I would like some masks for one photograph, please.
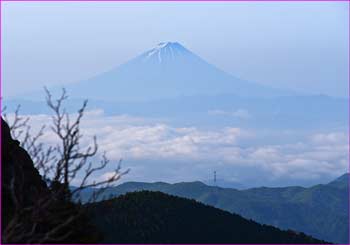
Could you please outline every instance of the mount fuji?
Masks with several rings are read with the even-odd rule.
[[[74,97],[83,97],[91,99],[98,99],[112,101],[137,101],[170,98],[181,96],[206,95],[232,94],[249,97],[265,97],[291,95],[291,92],[267,87],[257,84],[239,79],[229,74],[210,64],[177,42],[162,42],[152,49],[117,67],[111,70],[86,80],[67,86],[70,95]]]
[[[65,85],[70,99],[69,109],[73,112],[80,106],[82,99],[89,99],[89,109],[101,109],[108,115],[124,114],[143,117],[166,118],[180,126],[187,125],[202,125],[229,126],[229,125],[271,128],[295,128],[336,127],[347,123],[347,100],[320,95],[300,95],[293,92],[276,89],[239,79],[210,64],[177,42],[164,42],[123,64],[111,70],[86,80]],[[18,104],[23,105],[22,110],[27,113],[49,113],[43,102],[43,91],[41,90],[28,95],[5,100],[8,111],[15,111]],[[55,96],[60,94],[61,87],[49,88]],[[318,109],[322,107],[322,114]]]

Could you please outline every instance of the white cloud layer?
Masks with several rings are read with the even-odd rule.
[[[83,120],[82,131],[85,136],[84,144],[88,144],[93,135],[97,135],[100,150],[107,152],[109,158],[116,161],[123,158],[125,164],[137,161],[148,165],[153,161],[162,164],[153,169],[153,175],[158,175],[154,172],[168,170],[167,174],[171,174],[171,170],[178,176],[186,176],[190,179],[196,180],[203,169],[214,169],[219,167],[223,169],[247,169],[253,173],[259,178],[266,179],[280,178],[299,179],[319,179],[325,176],[335,178],[348,170],[348,142],[347,133],[339,131],[334,132],[306,134],[296,142],[283,144],[279,143],[256,141],[259,132],[240,128],[230,127],[215,129],[202,129],[194,127],[173,127],[167,124],[124,115],[118,116],[105,116],[102,110],[87,112]],[[48,122],[50,116],[44,115],[31,116],[31,122],[34,129],[43,124]],[[52,132],[47,132],[42,139],[46,142],[52,144],[56,140]],[[134,165],[130,171],[143,171],[147,166]],[[143,180],[152,181],[152,176],[144,171]],[[141,172],[131,176],[142,176]],[[228,172],[226,178],[230,178]],[[107,171],[104,175],[109,175]]]

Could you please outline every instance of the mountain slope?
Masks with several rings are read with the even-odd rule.
[[[208,63],[187,49],[177,42],[167,42],[165,43],[160,43],[154,48],[142,54],[122,65],[85,81],[80,82],[68,87],[68,89],[74,97],[81,97],[81,95],[90,99],[117,100],[146,100],[200,94],[214,95],[224,93],[232,93],[237,95],[252,96],[264,96],[291,95],[292,93],[267,87],[238,79]]]
[[[195,201],[168,195],[160,192],[152,192],[144,191],[142,192],[130,193],[111,200],[90,204],[91,215],[97,226],[104,235],[104,242],[107,243],[322,243],[322,241],[317,240],[300,233],[282,231],[271,226],[261,225],[253,221],[244,219],[237,215],[208,206],[202,204]]]
[[[347,182],[348,178],[344,175],[338,179],[326,185],[317,185],[309,188],[297,187],[273,188],[266,188],[266,187],[241,190],[208,186],[200,182],[195,182],[171,184],[161,182],[151,183],[144,183],[130,182],[122,184],[107,191],[106,196],[113,195],[120,195],[129,192],[144,190],[159,191],[173,195],[188,198],[192,198],[203,203],[234,213],[239,214],[246,218],[252,219],[260,223],[269,224],[284,229],[289,229],[301,231],[320,239],[338,243],[347,243],[348,239],[348,193]],[[85,198],[89,196],[89,192],[85,192]]]

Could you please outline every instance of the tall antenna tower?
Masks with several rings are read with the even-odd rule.
[[[217,183],[216,185],[217,178],[217,174],[215,170],[214,172],[214,184],[216,187]]]

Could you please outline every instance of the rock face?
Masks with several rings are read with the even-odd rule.
[[[2,243],[96,243],[100,238],[94,227],[90,223],[82,206],[73,203],[69,201],[60,200],[42,179],[38,171],[34,166],[33,162],[28,153],[22,148],[17,140],[12,139],[9,126],[2,118],[1,123],[2,137],[1,136],[2,153],[1,159],[2,173]]]
[[[35,167],[30,157],[26,151],[19,146],[19,141],[12,139],[9,126],[2,118],[1,121],[1,125],[2,135],[1,139],[2,151],[2,157],[1,161],[2,165],[2,197],[3,203],[2,208],[2,212],[5,216],[3,220],[5,227],[12,216],[16,205],[17,205],[23,208],[33,205],[34,203],[40,196],[47,195],[49,190],[46,184],[42,179],[38,171]],[[12,196],[13,191],[15,191],[17,201]]]

